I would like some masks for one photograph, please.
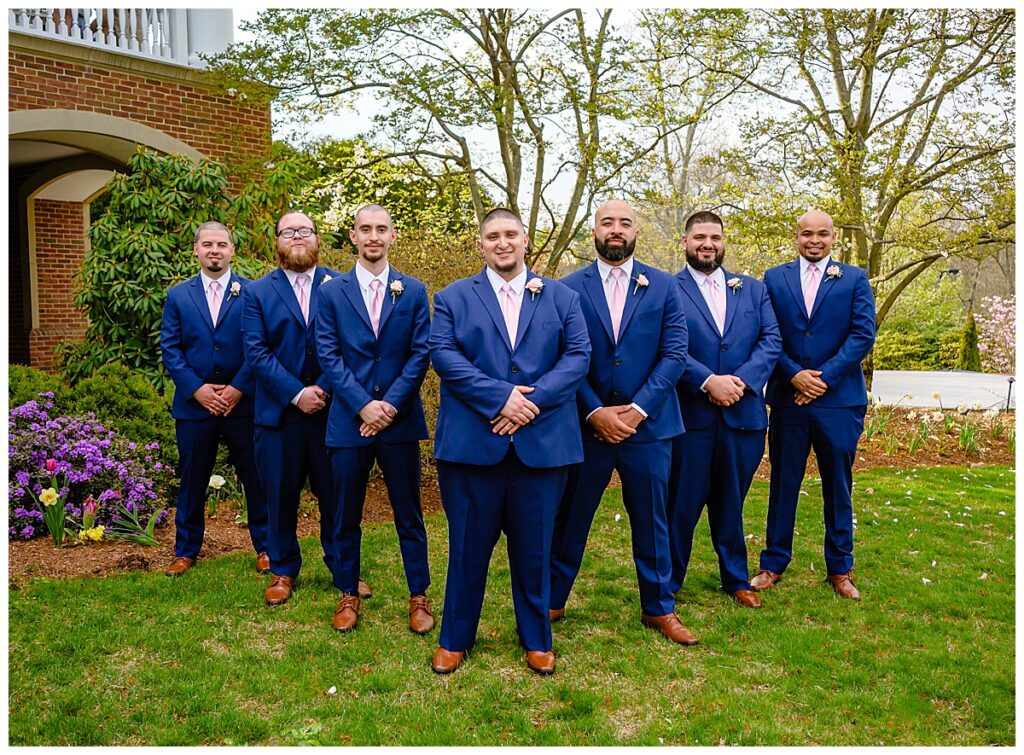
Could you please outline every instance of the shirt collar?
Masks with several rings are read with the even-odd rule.
[[[489,283],[497,296],[503,286],[507,284],[511,287],[515,296],[519,296],[521,294],[526,282],[529,270],[524,266],[522,272],[509,281],[505,280],[488,266],[486,269],[486,273]]]
[[[295,271],[288,269],[281,268],[286,276],[291,287],[294,288],[298,275],[304,273],[310,276],[310,285],[315,277],[316,269],[316,265],[304,271]]]
[[[602,282],[606,282],[613,267],[599,258],[596,259],[598,269]],[[624,272],[626,281],[631,280],[634,259],[631,255],[623,264],[618,266]]]
[[[357,261],[354,266],[356,275],[360,288],[364,291],[368,290],[373,280],[377,279],[381,281],[386,290],[389,278],[390,268],[389,264],[386,264],[383,271],[378,275],[374,275]]]
[[[806,274],[808,266],[813,265],[817,267],[820,273],[824,273],[831,262],[830,255],[816,262],[811,262],[802,256],[799,257],[800,267],[800,274],[802,278]]]
[[[209,294],[210,284],[215,280],[206,275],[205,271],[200,270],[200,276],[204,291],[204,293]],[[221,291],[223,292],[229,285],[231,274],[230,268],[228,268],[222,276],[217,280],[221,285]]]
[[[724,288],[725,282],[724,270],[720,267],[716,267],[710,274],[705,274],[689,265],[686,268],[698,286],[703,286],[707,278],[711,278],[717,282],[719,286]]]

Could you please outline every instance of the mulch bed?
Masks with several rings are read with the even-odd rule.
[[[911,454],[907,452],[907,441],[919,426],[921,417],[930,411],[898,408],[893,410],[885,433],[862,437],[854,471],[880,467],[914,467],[923,466],[1011,464],[1015,461],[1006,436],[1014,426],[1014,413],[1002,414],[1002,421],[1006,428],[1001,438],[992,438],[993,417],[971,412],[971,421],[979,427],[977,434],[978,453],[969,455],[959,448],[959,434],[945,433],[940,422],[934,425],[926,444]],[[97,543],[54,548],[48,537],[9,542],[9,585],[13,590],[28,577],[63,578],[88,575],[98,576],[127,571],[162,571],[173,558],[174,530],[172,524],[156,530],[160,546],[146,547],[121,540],[107,540]],[[201,560],[237,552],[252,552],[247,529],[235,522],[235,512],[223,505],[214,517],[208,518]],[[391,522],[392,514],[383,479],[371,480],[364,509],[364,523]],[[303,503],[298,529],[300,537],[317,536],[319,532],[315,501],[309,499]],[[426,479],[421,492],[424,515],[442,510],[436,479]],[[755,479],[768,480],[770,469],[765,456],[756,474]],[[818,475],[813,453],[808,463],[808,476]],[[890,443],[896,438],[895,450],[890,454]],[[613,477],[612,486],[618,485],[617,477]]]

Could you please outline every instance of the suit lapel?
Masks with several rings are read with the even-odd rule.
[[[729,273],[723,268],[722,270],[726,284],[724,289],[726,301],[726,315],[722,333],[723,337],[729,332],[739,301],[739,297],[743,296],[743,288],[741,282],[737,288],[731,288],[727,285],[730,278]]]
[[[641,286],[636,282],[642,274],[646,278],[647,269],[634,260],[632,277],[626,281],[626,298],[619,330],[619,340],[622,340],[623,336],[626,331],[629,321],[636,310],[640,300],[646,293],[647,286]]]
[[[596,262],[593,262],[586,270],[584,274],[584,289],[591,301],[593,307],[606,331],[608,338],[611,343],[615,342],[611,323],[610,312],[604,290],[603,283],[599,274]]]
[[[212,331],[214,327],[210,314],[209,309],[201,279],[198,275],[190,281],[188,287],[189,293],[202,319]]]
[[[793,262],[788,263],[784,272],[784,278],[788,284],[795,301],[797,310],[803,315],[805,319],[809,319],[807,313],[804,301],[800,277],[800,265],[798,260]]]
[[[828,294],[839,283],[839,277],[829,278],[825,272],[822,272],[822,276],[812,309],[811,315],[809,319],[813,319],[821,306],[823,300]],[[838,264],[830,260],[830,264],[826,266],[826,270],[834,265],[838,266]]]
[[[382,310],[378,330],[378,334],[383,332],[384,326],[391,313],[398,304],[402,294],[393,295],[391,289],[392,283],[397,280],[401,280],[404,276],[396,272],[394,268],[389,265],[389,271],[388,280],[383,293],[384,297],[382,301]]]
[[[354,268],[341,279],[341,286],[342,290],[348,299],[353,309],[365,325],[368,330],[372,333],[372,326],[366,304],[363,298],[361,288]]]
[[[517,338],[516,347],[523,342],[526,332],[539,304],[538,300],[543,294],[543,290],[537,294],[531,294],[530,290],[524,289],[521,302],[517,332]],[[528,272],[527,282],[531,279]]]
[[[474,292],[480,300],[499,333],[503,336],[503,340],[510,352],[514,350],[510,341],[509,334],[504,322],[504,318],[499,307],[497,299],[487,277],[485,268],[474,280]]]
[[[217,322],[213,329],[218,328],[224,320],[227,312],[231,306],[236,296],[231,292],[231,288],[234,282],[238,282],[241,287],[240,279],[232,273],[227,282],[227,286],[224,292],[218,314]]]
[[[306,323],[304,319],[295,294],[290,284],[286,275],[282,269],[279,268],[271,274],[271,283],[274,289],[281,299],[286,307],[304,330],[306,327]],[[312,297],[309,308],[312,314]]]
[[[311,287],[309,303],[309,310],[308,327],[313,328],[316,314],[320,286],[324,283],[329,274],[327,269],[322,267],[318,266],[314,272]]]
[[[681,281],[683,290],[693,302],[695,307],[702,315],[715,333],[718,333],[718,327],[704,297],[700,293],[698,285],[686,268],[685,268],[678,273],[678,277]]]

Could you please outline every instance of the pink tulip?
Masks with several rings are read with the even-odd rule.
[[[83,503],[83,511],[93,515],[95,514],[98,508],[98,502],[92,496],[88,496]]]
[[[46,460],[45,465],[47,473],[52,474],[56,471],[56,463],[55,459],[51,458]]]

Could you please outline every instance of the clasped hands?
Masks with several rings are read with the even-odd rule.
[[[243,393],[231,385],[204,383],[193,393],[193,397],[214,416],[228,416],[242,398]]]
[[[821,378],[822,372],[818,370],[804,369],[792,377],[791,383],[797,390],[794,395],[794,402],[799,406],[806,405],[823,395],[829,387]]]
[[[363,421],[360,426],[359,430],[361,437],[371,437],[379,433],[392,423],[397,414],[396,408],[388,402],[381,400],[372,400],[359,411],[359,416]]]
[[[515,385],[498,416],[490,420],[492,427],[492,432],[501,435],[511,435],[518,429],[527,424],[539,415],[540,409],[533,402],[526,398],[526,394],[532,393],[535,389],[529,386]]]
[[[598,439],[608,443],[617,444],[637,433],[636,428],[645,417],[631,405],[618,405],[614,406],[601,407],[590,414],[588,421],[595,431],[594,436]]]
[[[703,387],[711,402],[716,405],[726,407],[738,402],[742,397],[747,386],[743,380],[733,375],[711,375]]]

